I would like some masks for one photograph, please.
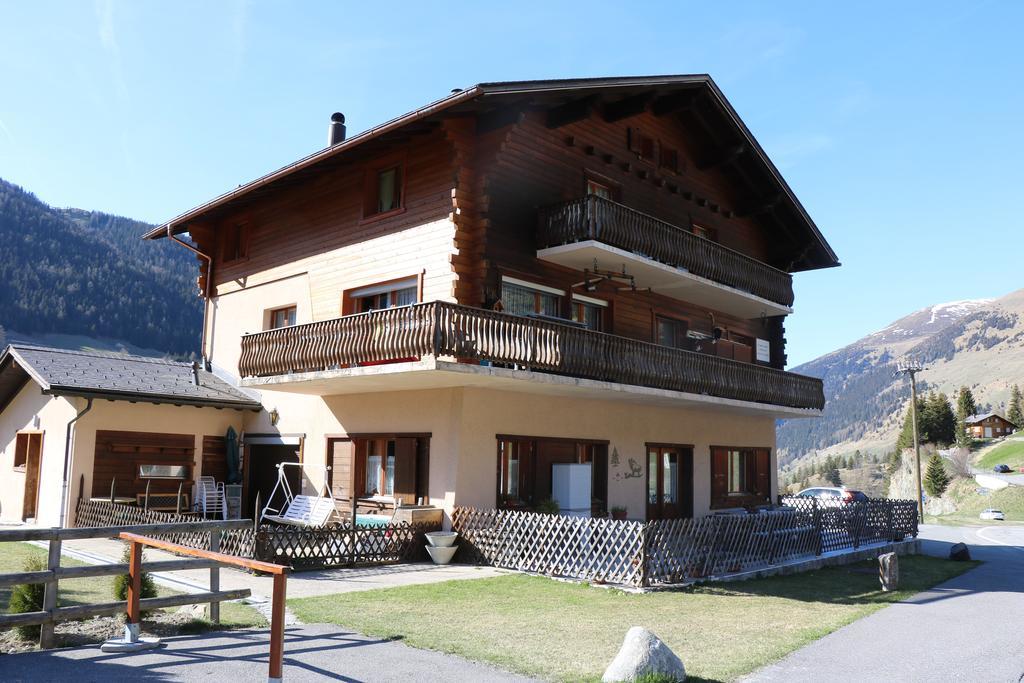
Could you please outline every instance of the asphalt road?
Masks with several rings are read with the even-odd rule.
[[[245,630],[165,639],[160,649],[130,654],[106,654],[93,647],[0,656],[0,679],[5,683],[72,680],[78,683],[117,681],[215,681],[236,683],[267,680],[268,632],[264,630]],[[531,683],[529,679],[450,655],[409,647],[398,642],[377,640],[354,634],[331,625],[288,627],[286,632],[284,680],[291,682],[323,681],[432,682]]]
[[[837,681],[955,681],[1019,683],[1024,675],[1024,632],[1020,629],[1024,613],[1024,526],[954,527],[922,525],[923,552],[944,557],[952,544],[961,540],[969,545],[973,558],[985,561],[981,566],[904,602],[897,603],[826,636],[745,679],[749,682],[774,681],[800,682]]]

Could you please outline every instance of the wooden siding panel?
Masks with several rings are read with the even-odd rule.
[[[96,434],[95,456],[92,483],[92,497],[109,497],[112,479],[116,478],[116,496],[133,496],[145,492],[146,480],[138,478],[138,464],[187,465],[189,473],[185,485],[186,492],[190,492],[194,463],[194,435],[122,431],[98,430]],[[151,493],[173,493],[178,490],[179,480],[151,479]]]

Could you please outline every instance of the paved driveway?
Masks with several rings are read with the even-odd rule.
[[[73,681],[79,683],[119,681],[217,681],[234,683],[267,680],[268,639],[267,630],[216,633],[165,639],[163,648],[135,654],[106,654],[93,647],[0,656],[0,679],[6,683],[26,681]],[[286,633],[284,681],[313,681],[432,682],[531,683],[528,679],[453,656],[360,636],[332,626],[317,625],[288,628]]]
[[[962,540],[970,546],[973,558],[986,561],[981,566],[904,602],[893,605],[837,631],[744,679],[748,681],[923,681],[1020,682],[1024,673],[1024,526],[956,527],[922,525],[923,552],[945,557],[951,544]]]

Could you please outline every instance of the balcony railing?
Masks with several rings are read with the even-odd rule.
[[[541,210],[537,248],[543,249],[592,239],[673,267],[682,268],[694,275],[747,292],[787,307],[792,306],[794,299],[791,275],[734,250],[616,202],[592,195]]]
[[[239,369],[241,377],[260,377],[319,371],[429,356],[452,357],[583,378],[797,408],[822,409],[825,403],[820,379],[691,351],[680,350],[558,323],[442,302],[431,302],[283,328],[242,336]]]

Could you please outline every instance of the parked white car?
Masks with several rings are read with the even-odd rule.
[[[1004,513],[1000,510],[992,508],[984,509],[980,514],[980,519],[985,520],[989,520],[1004,521],[1005,519]]]
[[[868,497],[863,492],[841,487],[811,487],[803,490],[793,496],[783,497],[783,504],[792,504],[800,499],[817,498],[819,506],[832,507],[841,507],[850,503],[867,501]]]

